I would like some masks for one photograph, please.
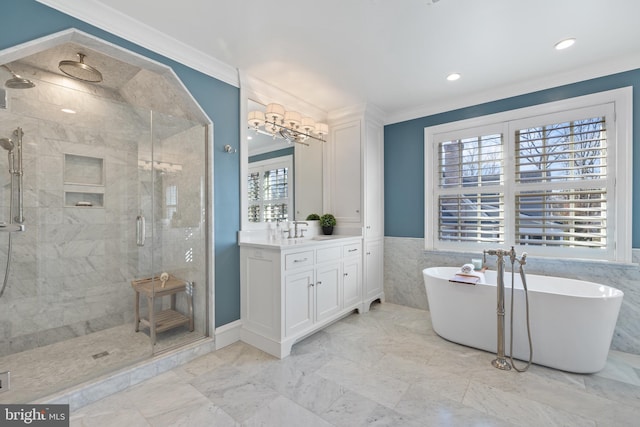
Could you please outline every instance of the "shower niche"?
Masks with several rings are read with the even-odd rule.
[[[7,257],[11,263],[5,294],[0,299],[0,366],[12,372],[12,390],[0,394],[0,403],[27,402],[139,363],[159,353],[180,348],[208,337],[212,328],[213,257],[210,215],[212,204],[212,123],[174,72],[166,66],[76,30],[69,30],[0,51],[0,63],[35,84],[32,88],[7,88],[7,109],[0,109],[0,136],[8,135],[19,126],[24,129],[23,161],[25,231],[15,235],[10,246],[6,233],[0,233],[0,270],[4,271]],[[158,313],[170,308],[182,313],[194,312],[191,323],[158,333],[154,343],[149,330],[135,327],[136,316],[149,316],[145,306],[137,314],[135,280],[159,277],[165,272],[193,284],[189,296],[184,292],[173,299],[162,298],[161,283],[147,296]],[[78,56],[102,74],[101,82],[90,82],[71,78],[58,70],[60,61]],[[0,156],[0,218],[9,217],[10,181],[7,165]],[[0,80],[5,81],[13,76],[0,66]]]
[[[64,153],[64,203],[65,207],[104,207],[104,184],[105,180],[104,159],[100,158]]]

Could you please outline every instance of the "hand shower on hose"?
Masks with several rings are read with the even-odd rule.
[[[8,154],[8,163],[9,173],[13,175],[13,159],[14,155],[13,151],[15,146],[12,140],[8,138],[0,138],[0,146],[6,150],[7,150]]]
[[[8,152],[8,167],[11,178],[11,187],[9,203],[9,225],[4,222],[0,223],[0,231],[9,233],[8,237],[7,258],[3,283],[0,289],[0,298],[4,294],[8,281],[11,263],[12,243],[12,232],[19,231],[24,231],[23,200],[23,191],[22,148],[22,141],[23,133],[22,128],[18,127],[13,133],[16,142],[8,138],[0,138],[0,146]],[[17,201],[18,209],[18,213],[14,217],[14,201]]]
[[[7,138],[0,138],[0,146],[8,151],[8,166],[11,177],[10,213],[10,223],[16,222],[21,225],[24,221],[23,208],[23,173],[22,150],[22,139],[24,134],[23,129],[19,127],[13,132],[14,140]],[[17,201],[17,215],[14,216],[13,207],[14,196]]]

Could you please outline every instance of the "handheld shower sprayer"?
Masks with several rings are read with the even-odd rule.
[[[8,164],[9,172],[13,177],[14,161],[14,154],[13,149],[14,151],[15,146],[12,140],[8,138],[0,138],[0,146],[6,150],[7,150],[8,154]]]
[[[23,129],[19,127],[14,130],[13,135],[15,139],[5,138],[0,138],[0,146],[8,152],[9,173],[11,174],[11,198],[13,201],[14,193],[17,197],[17,215],[15,216],[10,211],[10,223],[14,221],[20,224],[24,223],[23,206],[23,173],[22,150],[22,139],[24,134]],[[9,206],[13,207],[13,203]]]
[[[0,146],[9,152],[11,152],[14,148],[14,144],[12,140],[8,138],[0,138]]]
[[[522,266],[526,264],[526,260],[527,254],[526,252],[523,252],[519,261],[520,266]]]

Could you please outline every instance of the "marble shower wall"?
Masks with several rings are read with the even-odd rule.
[[[623,264],[604,262],[582,261],[567,261],[559,259],[544,259],[531,256],[527,258],[527,273],[563,277],[605,284],[624,291],[624,296],[612,342],[612,349],[640,355],[640,251],[634,249],[633,264]],[[410,238],[385,237],[384,286],[386,301],[421,309],[428,310],[429,306],[422,275],[422,269],[437,266],[460,266],[481,255],[476,253],[460,253],[424,251],[424,239]]]
[[[152,271],[151,259],[160,270],[182,270],[187,279],[204,285],[206,268],[204,220],[186,227],[176,227],[158,217],[159,228],[147,220],[148,234],[155,243],[140,250],[135,242],[135,219],[142,207],[152,202],[151,194],[161,188],[162,177],[152,186],[150,180],[140,179],[139,158],[143,158],[152,139],[162,146],[189,139],[194,146],[187,150],[174,150],[185,155],[178,161],[185,166],[178,186],[185,188],[197,188],[197,195],[204,197],[204,138],[204,128],[193,123],[167,123],[160,135],[152,132],[150,111],[123,104],[119,94],[92,86],[90,90],[69,89],[47,80],[47,76],[32,73],[38,80],[34,89],[9,91],[8,110],[0,110],[0,137],[9,136],[18,125],[24,129],[24,204],[26,232],[13,234],[11,271],[5,295],[0,299],[0,356],[41,346],[133,321],[134,296],[130,281]],[[64,182],[65,154],[103,159],[104,185],[86,187],[88,191],[103,192],[103,206],[83,207],[65,206],[65,191],[80,191],[84,189]],[[6,155],[0,157],[0,221],[8,221],[10,185]],[[0,269],[3,277],[9,235],[3,232],[0,236]],[[164,197],[154,199],[156,212],[163,212]],[[191,205],[201,216],[203,203],[199,198]],[[206,300],[203,288],[197,303],[204,307]],[[62,107],[73,108],[77,114],[66,114],[60,111]],[[189,249],[193,253],[190,259],[184,258]],[[195,143],[188,138],[199,138]]]

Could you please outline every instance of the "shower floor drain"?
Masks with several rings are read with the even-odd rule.
[[[92,355],[93,359],[98,359],[109,355],[109,353],[108,351],[105,351]]]

